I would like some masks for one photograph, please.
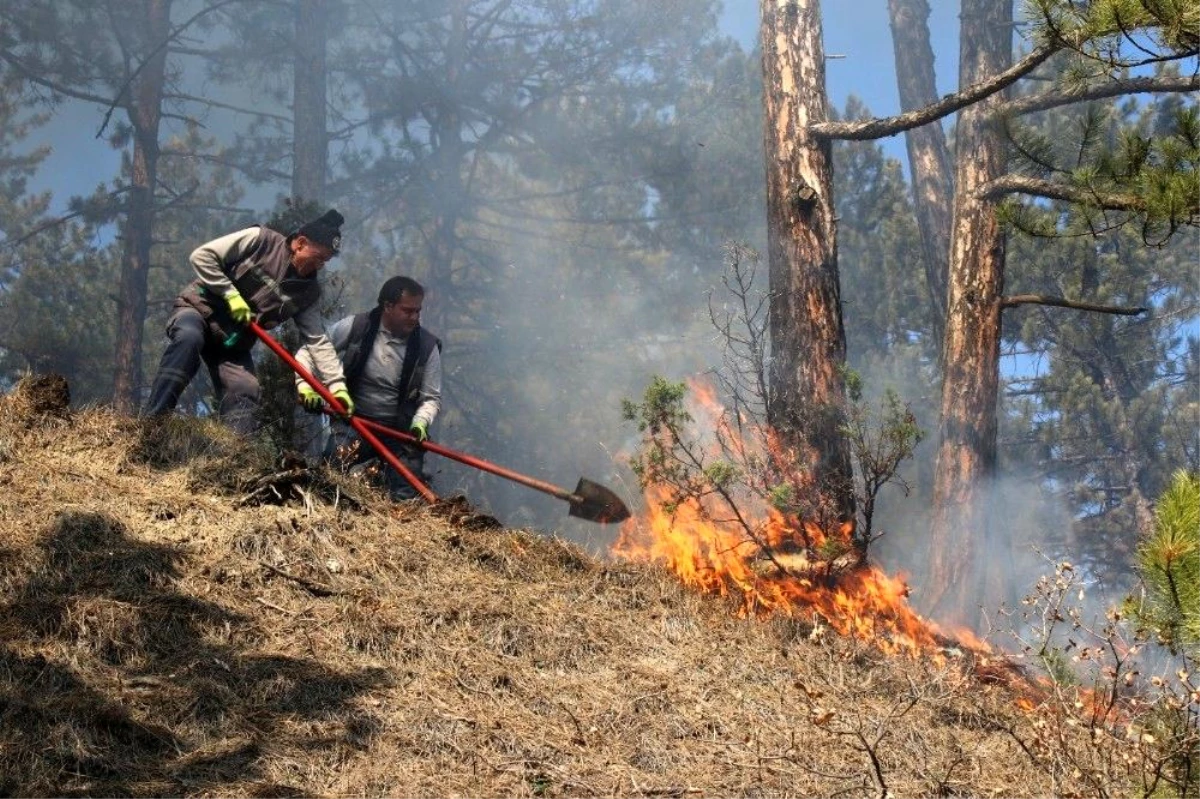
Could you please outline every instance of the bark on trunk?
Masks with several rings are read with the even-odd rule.
[[[941,620],[974,626],[979,619],[974,609],[989,603],[980,563],[991,542],[988,533],[989,511],[985,504],[996,463],[998,375],[1005,244],[994,201],[980,197],[979,188],[1003,174],[1005,149],[1002,131],[994,122],[994,109],[1004,98],[998,94],[964,109],[957,120],[954,218],[949,278],[947,323],[943,347],[944,366],[931,540],[931,607]],[[1006,69],[1011,64],[1012,0],[963,0],[959,85],[968,85]]]
[[[136,411],[141,392],[143,331],[147,310],[147,291],[153,233],[159,150],[158,139],[167,52],[165,42],[169,33],[171,0],[143,0],[144,47],[149,59],[131,86],[132,101],[125,107],[134,131],[131,170],[131,187],[122,233],[124,241],[118,297],[117,336],[114,370],[113,401],[117,412],[132,414]]]
[[[440,298],[427,315],[431,329],[448,331],[454,327],[453,303],[459,294],[454,288],[454,263],[459,247],[457,230],[462,211],[462,204],[468,193],[463,184],[462,171],[467,148],[463,140],[458,85],[462,79],[467,58],[468,24],[468,3],[463,0],[456,0],[449,4],[445,78],[446,88],[431,121],[437,148],[431,178],[430,196],[434,211],[431,230],[427,241],[429,268],[427,282]]]
[[[327,38],[326,31],[326,0],[298,0],[296,7],[296,37],[293,102],[293,166],[292,197],[297,204],[308,202],[323,203],[326,184],[328,136],[327,132],[326,61]]]
[[[915,211],[923,249],[927,294],[933,325],[931,333],[940,344],[945,328],[953,188],[950,156],[943,129],[939,121],[906,132],[906,144],[910,165]],[[903,112],[913,111],[938,101],[933,54],[928,28],[929,6],[926,0],[888,0],[899,92]]]
[[[294,6],[293,127],[293,159],[291,196],[295,207],[323,206],[325,201],[328,150],[327,113],[327,0],[295,0]],[[281,427],[278,431],[280,438],[313,459],[320,458],[322,445],[321,420],[297,408],[291,415],[280,420]],[[298,338],[292,329],[285,337]],[[292,407],[284,397],[284,404],[275,407]],[[290,382],[284,382],[290,390]]]
[[[767,416],[789,458],[811,476],[814,500],[810,509],[822,516],[821,522],[852,518],[854,507],[849,447],[840,430],[843,422],[845,341],[840,301],[830,142],[813,136],[808,127],[828,119],[820,9],[818,0],[762,0],[761,33],[763,57],[769,272],[771,289],[770,326],[772,356]]]

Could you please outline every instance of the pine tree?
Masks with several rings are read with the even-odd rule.
[[[49,206],[50,197],[46,194],[31,196],[27,190],[28,181],[48,154],[48,148],[42,147],[21,155],[14,149],[22,144],[46,117],[42,115],[30,115],[23,110],[20,81],[11,78],[0,81],[0,235],[4,236],[0,244],[0,290],[4,290],[19,273],[24,257],[18,252],[21,246],[38,227]]]
[[[997,217],[997,200],[1013,194],[1128,210],[1131,220],[1170,229],[1199,218],[1187,194],[1172,190],[1172,181],[1153,178],[1159,165],[1188,173],[1190,139],[1160,149],[1161,157],[1139,160],[1136,147],[1107,171],[1130,182],[1121,192],[1108,191],[1103,181],[1086,182],[1087,170],[1064,170],[1048,179],[1006,172],[1002,126],[1007,119],[1075,103],[1139,92],[1181,92],[1197,88],[1197,78],[1129,78],[1127,69],[1196,56],[1199,38],[1195,13],[1187,4],[1123,2],[1119,0],[1084,4],[1046,0],[1028,7],[1039,23],[1033,26],[1030,52],[1015,63],[1010,59],[1011,3],[963,4],[960,91],[927,106],[887,120],[814,124],[816,134],[832,138],[871,138],[916,128],[958,111],[956,135],[955,230],[952,236],[947,327],[943,346],[944,370],[933,522],[933,583],[943,594],[937,603],[945,613],[963,620],[972,615],[970,595],[1000,571],[986,569],[972,552],[990,537],[985,488],[995,473],[1001,310],[1032,303],[1081,308],[1085,305],[1061,296],[1004,296],[1004,239]],[[1028,97],[1005,98],[1001,92],[1057,54],[1071,52],[1079,68],[1068,71],[1059,82]],[[988,589],[988,604],[1000,595]]]
[[[186,68],[180,38],[207,22],[209,15],[229,2],[210,0],[188,8],[193,14],[185,20],[172,20],[172,0],[140,0],[122,3],[96,3],[89,0],[11,0],[0,6],[0,22],[7,36],[0,57],[6,74],[19,80],[31,99],[53,106],[63,102],[87,103],[97,108],[97,130],[126,155],[122,173],[109,198],[120,230],[121,260],[114,293],[117,325],[112,362],[112,398],[118,410],[135,411],[142,387],[143,347],[151,266],[156,239],[155,228],[160,199],[158,181],[163,119],[186,114],[196,99],[178,84]]]
[[[1175,652],[1182,652],[1193,661],[1200,657],[1200,476],[1179,470],[1174,476],[1169,486],[1158,499],[1153,530],[1144,536],[1137,553],[1138,572],[1145,587],[1139,599],[1128,603],[1138,621],[1151,629]]]
[[[75,401],[89,402],[108,395],[112,360],[112,339],[110,321],[101,314],[98,324],[94,314],[96,285],[112,285],[116,277],[115,263],[109,252],[95,245],[95,227],[81,218],[53,219],[47,213],[52,198],[48,193],[31,194],[27,184],[46,155],[44,147],[23,153],[24,145],[46,115],[29,113],[23,102],[22,82],[11,77],[0,83],[0,390],[10,387],[26,372],[58,373],[69,378]]]

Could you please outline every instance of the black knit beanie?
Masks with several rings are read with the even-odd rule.
[[[336,210],[330,209],[318,219],[310,221],[300,226],[294,235],[302,235],[310,240],[329,247],[335,255],[339,252],[341,240],[340,228],[345,218]]]

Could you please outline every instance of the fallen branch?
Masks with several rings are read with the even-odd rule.
[[[284,497],[280,489],[289,490],[303,479],[311,479],[310,469],[303,467],[286,470],[262,476],[255,480],[253,489],[235,503],[236,507],[243,507],[256,502],[260,502],[269,495],[273,494],[276,501],[282,502]]]
[[[273,603],[261,597],[255,597],[256,601],[267,607],[291,616],[296,616],[298,614]]]
[[[640,788],[639,793],[644,796],[678,797],[682,796],[702,793],[701,789],[685,786],[669,786],[660,788]]]
[[[292,574],[268,563],[260,560],[259,564],[268,570],[280,576],[295,582],[309,592],[317,596],[325,597],[342,595],[342,592],[300,576]]]

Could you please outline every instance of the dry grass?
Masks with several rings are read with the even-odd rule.
[[[0,795],[383,796],[661,796],[1046,795],[1062,788],[1034,769],[1017,739],[1029,728],[1004,684],[977,683],[961,665],[887,660],[867,646],[794,619],[739,621],[722,603],[689,594],[669,576],[651,568],[599,562],[564,542],[527,531],[498,530],[460,504],[395,506],[360,485],[278,463],[214,425],[194,421],[144,424],[100,410],[46,415],[18,391],[0,404]]]

